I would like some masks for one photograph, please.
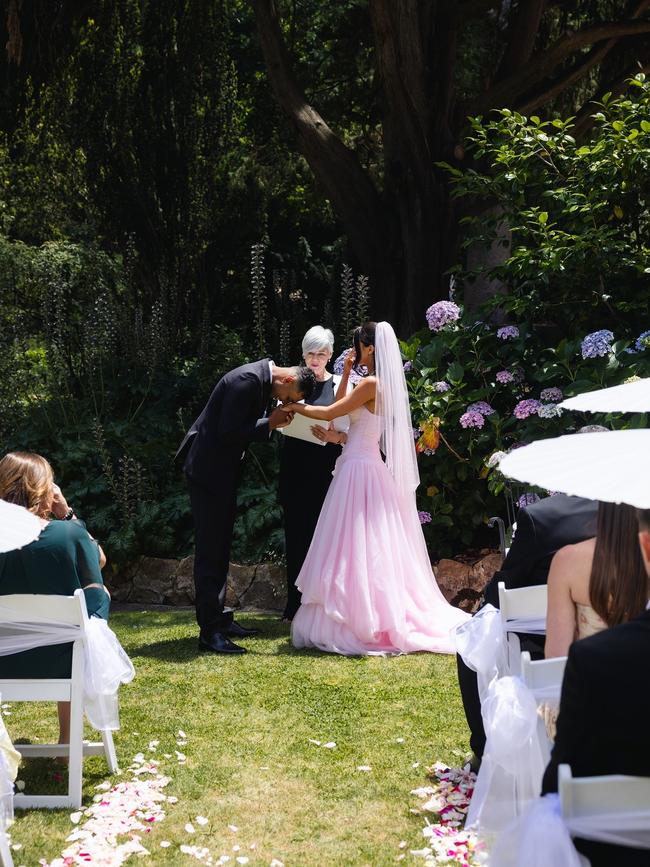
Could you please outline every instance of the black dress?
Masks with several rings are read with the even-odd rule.
[[[323,446],[290,437],[284,437],[280,458],[279,497],[284,513],[285,540],[287,571],[287,601],[284,616],[292,620],[300,605],[301,595],[295,584],[310,545],[322,506],[331,481],[334,465],[341,452],[341,447],[333,442]],[[329,406],[335,401],[334,377],[322,382],[317,382],[311,397],[305,402],[310,405]],[[326,422],[316,421],[313,423],[327,426]]]

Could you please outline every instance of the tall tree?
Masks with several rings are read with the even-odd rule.
[[[343,130],[333,128],[307,93],[311,83],[305,62],[299,73],[292,35],[296,3],[283,20],[280,0],[252,0],[268,77],[277,100],[295,130],[299,148],[339,218],[362,270],[371,276],[376,313],[398,322],[403,334],[420,324],[427,303],[447,295],[448,283],[442,275],[453,262],[460,213],[453,208],[445,175],[435,166],[440,161],[462,164],[464,153],[462,145],[467,116],[505,107],[524,113],[544,113],[560,101],[576,108],[576,130],[581,134],[588,132],[592,100],[603,90],[620,91],[627,77],[650,65],[650,0],[377,0],[343,5],[363,6],[372,47],[372,75],[380,121],[377,142],[378,167],[370,170]],[[473,67],[469,85],[467,66]]]

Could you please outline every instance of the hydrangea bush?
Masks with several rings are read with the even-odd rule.
[[[435,331],[425,327],[401,347],[409,365],[407,375],[421,479],[418,495],[419,512],[427,517],[424,527],[433,557],[454,554],[464,547],[497,542],[493,531],[485,528],[488,517],[505,512],[504,482],[498,470],[498,458],[510,449],[538,439],[575,431],[582,426],[596,422],[613,428],[645,423],[643,416],[605,416],[563,411],[557,404],[562,400],[588,390],[619,384],[634,376],[650,376],[650,343],[645,338],[645,322],[634,332],[604,330],[547,346],[547,332],[521,320],[515,325],[498,327],[462,311]],[[521,504],[535,502],[535,491],[514,496]]]

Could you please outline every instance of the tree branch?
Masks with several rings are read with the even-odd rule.
[[[528,63],[532,55],[541,20],[546,4],[546,0],[528,0],[519,3],[513,20],[508,28],[508,43],[496,76],[496,80],[507,78]]]
[[[618,43],[617,39],[611,39],[589,52],[584,61],[575,65],[549,86],[543,89],[533,96],[526,96],[522,102],[516,104],[516,109],[527,116],[533,111],[549,103],[567,89],[583,78],[596,66],[601,62]],[[637,19],[650,7],[650,0],[637,0],[626,17],[632,20]]]
[[[282,33],[277,0],[252,0],[256,18],[258,34],[270,81],[277,100],[297,132],[300,149],[338,214],[353,245],[365,269],[372,260],[380,267],[388,252],[388,234],[380,196],[370,178],[362,168],[355,154],[329,126],[315,108],[309,104],[303,91],[296,79]]]
[[[522,96],[550,75],[566,58],[587,46],[606,40],[650,33],[650,20],[628,20],[626,21],[604,23],[592,26],[568,35],[559,40],[545,52],[529,61],[522,69],[490,88],[479,100],[476,107],[477,113],[483,113],[494,107],[513,105]]]

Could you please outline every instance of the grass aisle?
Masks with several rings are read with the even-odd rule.
[[[222,855],[249,858],[249,866],[269,865],[275,857],[289,867],[394,864],[399,853],[423,846],[423,818],[409,812],[416,803],[409,790],[425,784],[425,766],[438,759],[458,765],[457,751],[467,749],[467,734],[452,657],[423,654],[389,658],[345,658],[310,652],[294,652],[289,643],[287,626],[268,616],[241,616],[243,625],[262,627],[265,636],[244,642],[250,652],[240,659],[198,654],[193,613],[171,612],[116,613],[110,622],[136,666],[136,680],[121,690],[122,729],[116,736],[117,753],[124,768],[138,751],[161,761],[161,771],[172,777],[165,794],[178,796],[178,804],[166,806],[167,818],[142,839],[152,855],[147,865],[197,864],[178,848],[183,843],[208,847],[215,862]],[[61,854],[72,827],[68,811],[18,813],[12,836],[23,848],[15,853],[17,865],[32,866]],[[12,737],[51,737],[55,730],[52,705],[14,705],[5,719]],[[19,772],[29,791],[45,780],[51,792],[62,789],[53,763],[42,760]],[[91,802],[97,784],[107,778],[105,764],[97,757],[85,761],[84,805]],[[184,829],[198,814],[211,820],[190,836]],[[310,743],[310,739],[336,743],[334,750]],[[187,746],[177,746],[177,731],[187,734]],[[175,749],[187,755],[186,765],[177,764]],[[160,741],[155,753],[147,751],[151,740]],[[169,849],[159,847],[162,840],[171,841]],[[403,839],[409,844],[407,850],[397,848]],[[404,863],[416,862],[409,854]]]

